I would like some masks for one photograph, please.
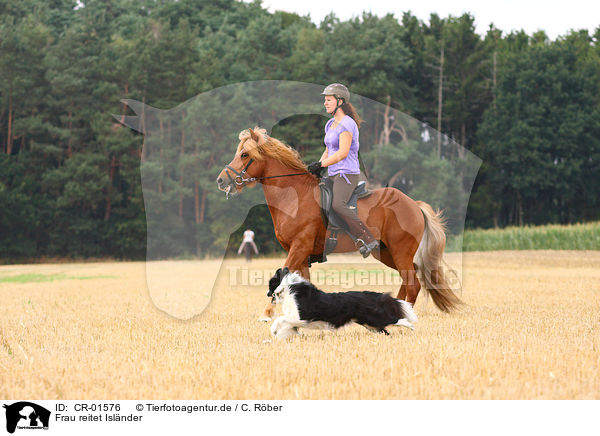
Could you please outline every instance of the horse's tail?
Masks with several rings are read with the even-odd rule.
[[[451,289],[442,266],[446,240],[444,219],[442,216],[442,211],[435,212],[429,204],[421,201],[416,201],[423,214],[425,222],[424,227],[424,233],[414,258],[420,278],[426,290],[431,296],[435,305],[442,311],[449,312],[456,309],[463,304],[460,299]]]

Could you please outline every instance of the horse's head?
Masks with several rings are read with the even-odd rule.
[[[239,135],[239,143],[233,159],[219,174],[216,181],[219,189],[227,194],[227,196],[239,194],[245,186],[253,186],[257,183],[257,179],[263,175],[264,169],[264,160],[261,158],[263,149],[267,143],[266,130],[256,127],[253,129],[249,129],[242,131]]]

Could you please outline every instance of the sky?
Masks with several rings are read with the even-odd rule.
[[[431,12],[436,12],[440,17],[459,16],[466,12],[475,17],[476,31],[483,36],[492,22],[499,29],[507,33],[513,30],[517,31],[522,29],[530,35],[539,30],[544,30],[550,39],[565,35],[572,29],[588,29],[591,35],[600,24],[600,1],[596,0],[498,0],[494,1],[480,0],[419,0],[411,2],[399,0],[394,1],[386,0],[357,1],[353,0],[262,0],[262,5],[272,12],[279,10],[296,13],[303,16],[310,15],[312,21],[318,24],[332,10],[342,21],[361,15],[364,10],[381,17],[392,12],[400,20],[403,12],[409,11],[427,24]]]

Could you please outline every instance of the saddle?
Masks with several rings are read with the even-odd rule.
[[[321,213],[323,221],[329,235],[326,240],[324,250],[322,255],[311,255],[309,258],[309,264],[316,262],[326,262],[326,255],[334,251],[337,244],[337,237],[340,232],[346,232],[356,242],[356,238],[350,232],[347,225],[344,220],[339,217],[332,209],[333,189],[333,181],[328,177],[322,177],[319,184],[321,201]],[[365,181],[360,181],[351,196],[348,205],[354,210],[357,215],[357,200],[371,195],[371,191],[367,190]]]

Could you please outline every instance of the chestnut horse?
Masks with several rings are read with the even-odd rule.
[[[297,151],[278,140],[267,135],[264,129],[256,127],[241,132],[239,136],[240,141],[234,158],[219,174],[217,180],[218,188],[229,196],[239,194],[245,186],[253,186],[260,182],[263,186],[265,198],[272,217],[276,237],[288,254],[284,266],[300,272],[305,279],[310,279],[308,259],[310,255],[322,255],[327,234],[320,210],[320,196],[317,178],[308,172]],[[403,282],[396,298],[415,304],[421,286],[417,271],[436,306],[442,311],[449,312],[461,304],[461,300],[451,290],[441,264],[446,240],[444,223],[440,212],[435,213],[428,203],[413,200],[397,189],[388,187],[372,190],[369,196],[358,200],[358,215],[377,239],[383,242],[380,250],[374,250],[372,254],[381,262],[399,272]],[[334,252],[350,252],[356,250],[355,244],[347,234],[339,233],[337,246]],[[270,303],[265,310],[265,318],[271,318],[273,307]]]

